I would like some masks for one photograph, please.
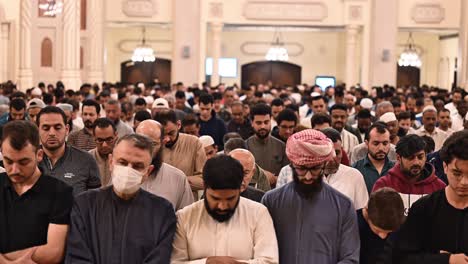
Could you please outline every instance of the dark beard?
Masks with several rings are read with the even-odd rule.
[[[305,184],[301,182],[300,181],[298,177],[297,172],[293,169],[294,188],[299,195],[304,198],[308,200],[310,200],[315,197],[316,194],[319,193],[322,188],[323,180],[322,182],[323,176],[323,174],[319,176],[320,177],[311,184]]]
[[[179,132],[178,132],[175,140],[167,143],[166,142],[165,147],[170,148],[171,148],[177,143],[179,136]]]
[[[269,134],[268,132],[264,135],[260,134],[260,131],[255,131],[256,136],[261,139],[265,139],[266,138],[270,135]],[[263,131],[267,131],[268,130],[265,130]]]
[[[95,124],[91,121],[89,120],[85,120],[87,121],[84,121],[84,126],[89,129],[92,129],[94,125]]]
[[[206,189],[204,195],[204,205],[206,210],[211,217],[218,222],[220,222],[220,223],[228,221],[233,215],[238,206],[240,200],[240,196],[234,208],[233,209],[225,210],[224,209],[225,214],[218,214],[219,210],[213,210],[209,207],[208,202],[206,196]]]
[[[156,177],[162,165],[162,146],[156,154],[155,157],[153,157],[151,164],[154,167],[152,172],[150,176],[151,177]]]

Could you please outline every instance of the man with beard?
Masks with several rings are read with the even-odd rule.
[[[342,144],[344,149],[346,153],[351,153],[351,151],[355,146],[359,144],[359,141],[356,135],[345,129],[345,126],[347,122],[348,116],[347,109],[345,105],[339,104],[334,104],[330,109],[331,122],[332,122],[331,126],[335,129],[340,132],[342,140]]]
[[[268,208],[273,220],[278,240],[280,263],[299,264],[322,263],[320,264],[359,263],[359,236],[356,212],[350,199],[327,184],[323,184],[324,163],[333,159],[335,153],[333,142],[320,131],[309,129],[292,135],[287,143],[286,153],[291,163],[294,181],[265,194],[262,203]]]
[[[468,151],[468,131],[461,131],[453,134],[444,144],[440,153],[448,180],[448,186],[415,202],[410,210],[406,221],[400,229],[394,249],[393,263],[399,263],[403,264],[412,263],[468,263],[468,219],[467,215],[468,201]]]
[[[110,119],[106,118],[99,118],[94,122],[93,133],[96,144],[96,148],[89,151],[95,160],[99,168],[101,183],[102,186],[107,186],[111,184],[111,174],[109,164],[109,155],[112,154],[115,142],[117,138],[117,134],[116,129],[114,123]]]
[[[276,184],[276,177],[279,173],[282,167],[288,164],[289,162],[285,154],[285,145],[282,141],[275,138],[270,135],[271,125],[271,108],[265,104],[258,104],[251,108],[251,112],[252,126],[255,134],[246,140],[247,148],[254,156],[257,164],[266,171],[271,185]]]
[[[118,136],[119,138],[124,136],[125,135],[131,134],[133,133],[133,129],[124,122],[121,118],[122,111],[121,110],[121,106],[118,100],[111,99],[107,101],[105,105],[105,109],[106,117],[113,121],[116,127]]]
[[[425,141],[417,135],[407,135],[400,139],[396,147],[397,159],[397,163],[393,168],[388,171],[387,175],[378,179],[374,185],[372,192],[384,187],[389,187],[395,189],[400,195],[404,202],[406,213],[413,203],[422,197],[444,188],[445,184],[436,176],[434,168],[430,163],[426,163]]]
[[[335,157],[325,163],[324,174],[323,180],[328,184],[348,197],[353,203],[355,209],[362,209],[367,204],[369,197],[366,189],[366,185],[362,174],[354,168],[341,164],[341,159],[343,154],[342,150],[340,133],[332,128],[327,128],[321,131],[332,141],[334,146]]]
[[[0,263],[4,264],[9,263],[58,263],[62,261],[65,248],[65,241],[70,221],[70,211],[73,203],[72,188],[64,183],[41,172],[37,165],[44,155],[39,145],[39,133],[37,127],[29,121],[11,121],[3,128],[2,151],[6,171],[0,175]]]
[[[450,126],[451,120],[450,115],[450,111],[447,109],[443,108],[439,110],[438,111],[437,115],[438,121],[438,128],[447,134],[447,136],[449,136],[455,132]]]
[[[202,170],[206,160],[206,155],[202,144],[197,137],[179,132],[181,128],[181,122],[177,118],[175,112],[171,110],[164,109],[157,112],[153,118],[161,124],[162,124],[164,132],[162,154],[163,162],[173,166],[181,170],[186,175],[191,187],[193,191],[203,190],[203,181],[201,177]]]
[[[418,129],[411,132],[408,134],[415,134],[419,136],[426,136],[430,137],[434,140],[435,146],[435,151],[438,151],[442,146],[444,142],[447,138],[448,134],[440,129],[441,128],[436,127],[437,119],[437,111],[434,106],[430,105],[431,106],[427,106],[423,109],[422,116],[422,121],[423,125]]]
[[[37,117],[37,125],[39,129],[40,138],[44,155],[40,165],[42,172],[63,181],[73,187],[73,194],[77,195],[87,190],[101,187],[98,167],[96,162],[90,154],[84,151],[65,144],[65,139],[69,132],[69,127],[66,123],[66,118],[65,114],[60,108],[52,106],[47,106],[40,111]]]
[[[368,149],[368,153],[365,158],[360,160],[353,164],[353,167],[360,171],[364,178],[368,193],[370,194],[375,183],[379,178],[386,175],[389,170],[393,167],[395,163],[389,160],[388,155],[390,148],[390,133],[384,124],[378,122],[371,126],[368,133],[366,134],[365,143]]]
[[[65,263],[93,263],[97,264],[118,263],[161,263],[166,264],[170,263],[172,244],[176,227],[176,218],[171,204],[163,198],[154,195],[140,188],[141,184],[147,180],[153,168],[151,162],[153,151],[151,140],[144,136],[136,134],[130,134],[119,139],[115,145],[114,151],[110,159],[110,164],[112,175],[112,186],[86,192],[75,199],[71,214],[71,222],[66,247]]]
[[[372,124],[372,117],[371,112],[367,109],[362,109],[357,113],[356,118],[357,122],[355,126],[358,129],[361,140],[361,141],[365,142],[365,136],[369,129],[369,128]]]
[[[69,135],[67,141],[70,145],[83,150],[88,151],[92,149],[96,148],[96,143],[93,137],[93,127],[94,123],[98,117],[100,110],[100,105],[95,100],[87,100],[83,101],[82,108],[82,117],[84,125],[83,129],[73,132]]]
[[[385,124],[387,128],[390,133],[390,143],[394,145],[396,145],[400,139],[398,135],[399,127],[398,121],[396,115],[392,112],[388,112],[379,117],[379,121]]]
[[[278,263],[278,245],[272,220],[265,206],[240,196],[243,177],[243,168],[240,162],[231,157],[224,155],[220,155],[207,161],[203,170],[204,190],[204,199],[184,208],[177,212],[177,231],[174,239],[171,263],[195,263],[218,264],[265,263],[269,264]]]
[[[146,136],[152,141],[153,147],[153,152],[151,164],[153,165],[153,170],[149,175],[148,180],[143,183],[141,188],[151,193],[166,199],[171,203],[176,211],[183,208],[188,205],[192,204],[194,200],[189,183],[185,174],[180,170],[166,163],[162,162],[162,140],[164,137],[161,124],[153,120],[145,120],[139,124],[136,130],[136,133]]]
[[[4,114],[0,117],[0,126],[4,125],[8,122],[16,120],[25,120],[26,116],[26,104],[24,100],[20,98],[14,98],[16,99],[12,99],[9,105],[9,112]]]

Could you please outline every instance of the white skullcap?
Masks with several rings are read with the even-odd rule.
[[[373,105],[373,101],[371,99],[367,98],[363,98],[360,102],[360,106],[364,108],[365,109],[371,109]]]
[[[311,95],[311,97],[316,97],[321,95],[321,94],[317,92],[313,92],[309,95]]]
[[[422,113],[424,113],[428,111],[432,111],[437,112],[437,109],[432,105],[428,105],[424,107]]]
[[[169,109],[169,105],[167,100],[163,98],[158,98],[155,100],[154,101],[152,105],[152,108],[164,108]]]
[[[72,112],[73,110],[73,106],[70,104],[64,103],[60,103],[55,106],[63,110],[64,111],[68,111]]]
[[[38,87],[34,88],[31,92],[31,95],[36,96],[41,96],[42,94],[42,90],[39,88]]]
[[[301,102],[302,97],[301,96],[299,93],[294,93],[290,95],[292,96],[291,97],[295,102],[296,104],[300,104]]]
[[[201,136],[199,139],[203,146],[204,147],[210,146],[215,144],[215,143],[212,137],[207,135],[203,135],[205,136]]]
[[[144,96],[145,102],[146,100],[147,105],[152,105],[154,102],[154,97],[152,96],[146,96],[145,98]]]
[[[379,118],[379,121],[386,123],[393,122],[393,121],[397,121],[396,115],[392,112],[388,112],[384,114]]]

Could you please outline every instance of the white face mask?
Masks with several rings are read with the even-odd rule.
[[[142,180],[144,174],[128,166],[114,165],[112,173],[112,182],[113,186],[119,193],[128,194],[132,194],[136,192],[139,188],[141,184]]]

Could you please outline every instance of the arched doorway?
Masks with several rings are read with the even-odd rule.
[[[167,84],[171,84],[171,61],[166,59],[156,58],[155,62],[134,62],[130,60],[125,61],[121,63],[121,83],[133,83],[142,82],[146,84],[153,82],[156,78],[160,83]]]
[[[419,87],[420,83],[420,68],[409,66],[397,66],[397,87],[414,86]]]
[[[265,83],[271,80],[274,85],[280,85],[278,86],[289,85],[294,86],[301,83],[301,66],[294,64],[286,62],[278,61],[259,61],[242,65],[241,70],[241,82],[243,87],[247,86],[251,83],[259,84],[260,83]]]

